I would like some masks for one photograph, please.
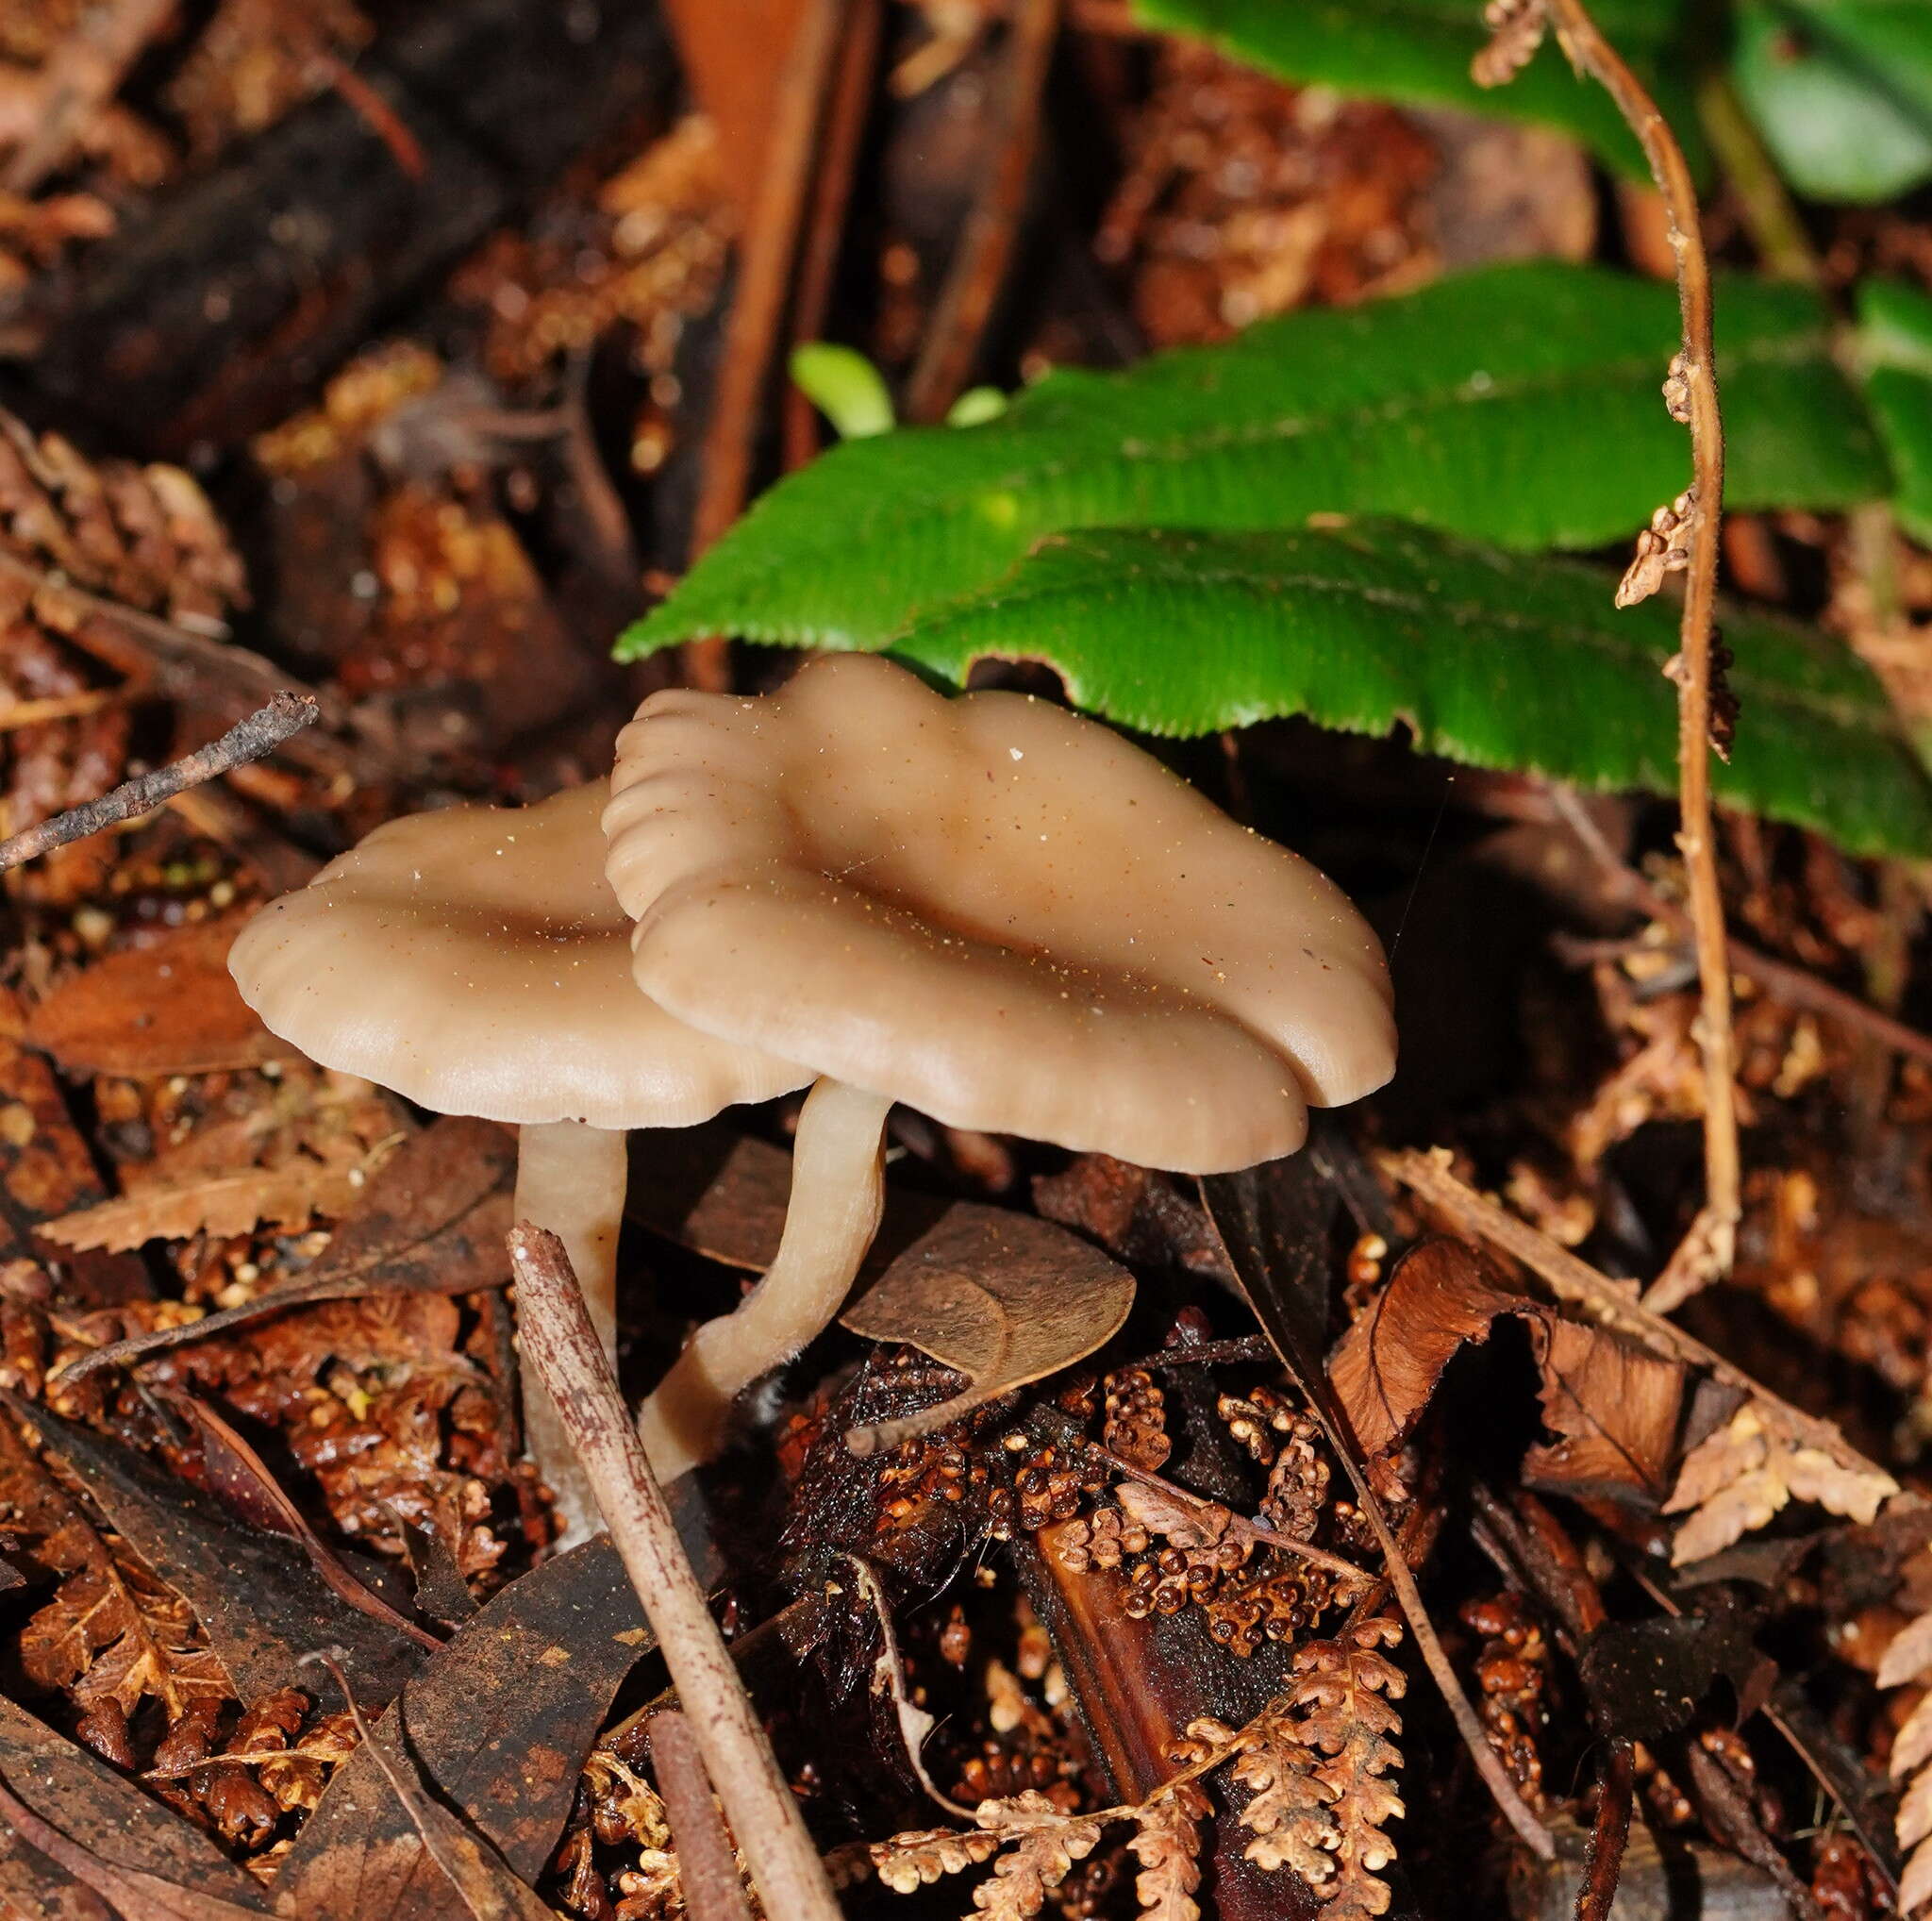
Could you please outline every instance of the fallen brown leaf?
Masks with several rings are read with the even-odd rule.
[[[1029,1216],[967,1203],[953,1203],[858,1295],[841,1316],[841,1325],[871,1341],[907,1343],[969,1377],[972,1387],[913,1418],[850,1431],[847,1444],[860,1452],[946,1425],[985,1401],[1066,1368],[1102,1346],[1124,1324],[1132,1307],[1136,1284],[1126,1269],[1066,1231]]]
[[[43,1226],[42,1238],[69,1247],[132,1249],[151,1240],[243,1234],[261,1223],[290,1228],[305,1227],[314,1212],[332,1219],[353,1211],[369,1178],[413,1127],[407,1111],[392,1095],[363,1081],[291,1061],[274,1079],[253,1076],[225,1097],[222,1116],[191,1126],[184,1137],[170,1140],[151,1160],[124,1165],[122,1196],[62,1215]]]
[[[1630,1340],[1605,1328],[1551,1316],[1542,1319],[1541,1339],[1541,1394],[1544,1425],[1560,1438],[1531,1449],[1523,1465],[1529,1485],[1578,1495],[1621,1495],[1634,1490],[1659,1503],[1670,1491],[1688,1377],[1683,1364],[1654,1356]]]
[[[285,1229],[304,1228],[315,1215],[332,1219],[352,1210],[369,1170],[304,1160],[275,1167],[255,1169],[186,1186],[149,1188],[42,1224],[42,1237],[73,1249],[131,1250],[154,1240],[185,1239],[203,1234],[224,1239],[252,1231],[258,1225]]]
[[[58,1812],[63,1836],[74,1846],[113,1868],[158,1878],[209,1897],[260,1910],[265,1906],[250,1875],[229,1862],[209,1838],[89,1752],[66,1740],[9,1700],[0,1697],[0,1775],[17,1796]],[[0,1854],[0,1908],[9,1900],[24,1914],[65,1921],[96,1913],[70,1898],[89,1885],[30,1842]]]
[[[100,960],[52,993],[28,1014],[25,1039],[69,1072],[121,1075],[138,1078],[251,1067],[299,1057],[296,1050],[269,1031],[241,997],[226,969],[228,948],[249,913],[240,910],[170,931],[152,944]]]
[[[319,1646],[338,1645],[358,1693],[380,1701],[391,1699],[425,1651],[412,1636],[347,1604],[314,1569],[300,1546],[283,1536],[257,1530],[230,1517],[215,1499],[95,1432],[0,1390],[14,1419],[34,1427],[46,1447],[87,1487],[91,1499],[146,1564],[191,1608],[241,1697],[253,1700],[288,1685],[315,1691],[318,1676],[300,1665],[302,1656]]]
[[[177,1884],[142,1869],[119,1866],[81,1846],[25,1804],[0,1779],[0,1815],[36,1849],[82,1885],[108,1898],[124,1921],[253,1921],[266,1912],[258,1897],[244,1901]]]
[[[76,1500],[57,1483],[10,1423],[0,1418],[0,1494],[12,1524],[25,1535],[33,1560],[59,1578],[54,1595],[23,1625],[17,1648],[25,1674],[38,1687],[69,1690],[89,1710],[108,1702],[125,1717],[153,1695],[173,1725],[196,1705],[227,1700],[228,1679],[185,1604],[119,1543],[112,1548]]]
[[[1400,1259],[1379,1296],[1344,1334],[1330,1361],[1329,1376],[1365,1455],[1373,1461],[1404,1443],[1431,1398],[1450,1361],[1466,1344],[1485,1342],[1498,1314],[1536,1312],[1535,1304],[1496,1285],[1476,1255],[1462,1243],[1438,1237],[1419,1243]]]
[[[652,1645],[650,1631],[608,1537],[600,1537],[513,1581],[465,1625],[404,1692],[408,1746],[428,1788],[445,1806],[461,1811],[516,1876],[533,1880],[554,1850],[575,1795],[580,1770],[620,1682]],[[472,1912],[426,1856],[422,1836],[391,1791],[376,1757],[360,1748],[338,1771],[286,1858],[275,1887],[278,1913],[340,1921],[373,1921],[405,1913],[414,1921],[468,1921]]]
[[[361,1191],[360,1209],[342,1222],[325,1252],[306,1272],[242,1305],[184,1325],[153,1329],[94,1350],[72,1362],[61,1378],[75,1381],[108,1365],[127,1365],[149,1354],[224,1332],[261,1317],[303,1305],[385,1294],[466,1294],[501,1286],[509,1278],[502,1245],[510,1225],[515,1144],[508,1132],[489,1123],[465,1117],[446,1117],[405,1144]]]
[[[402,1702],[375,1729],[369,1728],[351,1694],[349,1711],[365,1750],[377,1767],[415,1829],[429,1859],[475,1921],[554,1921],[554,1913],[464,1820],[428,1794],[408,1747]]]
[[[106,1194],[86,1144],[71,1120],[48,1063],[20,1044],[27,1016],[15,996],[0,989],[0,1260],[42,1258],[41,1228],[50,1220],[104,1200]],[[152,1295],[152,1285],[140,1262],[93,1255],[70,1264],[63,1290],[68,1298],[90,1305],[108,1305]]]
[[[1534,1484],[1575,1493],[1660,1500],[1668,1491],[1688,1373],[1683,1364],[1649,1354],[1632,1340],[1592,1324],[1564,1320],[1541,1303],[1497,1287],[1481,1260],[1462,1243],[1443,1238],[1421,1242],[1399,1261],[1381,1295],[1343,1335],[1330,1364],[1331,1379],[1371,1462],[1405,1442],[1455,1355],[1465,1345],[1485,1343],[1498,1315],[1514,1315],[1527,1324],[1539,1363],[1544,1424],[1557,1438],[1531,1448],[1524,1467]]]
[[[349,1606],[429,1648],[439,1648],[441,1642],[401,1614],[360,1580],[316,1533],[298,1506],[275,1478],[265,1462],[242,1434],[214,1409],[177,1390],[164,1396],[199,1431],[212,1483],[257,1524],[295,1541],[326,1585]]]

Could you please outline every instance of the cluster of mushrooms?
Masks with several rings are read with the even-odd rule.
[[[897,1101],[954,1128],[1008,1134],[1192,1175],[1248,1167],[1301,1146],[1309,1105],[1345,1104],[1382,1085],[1395,1062],[1391,985],[1378,940],[1337,887],[1298,857],[1235,824],[1158,761],[1098,724],[1030,696],[984,691],[948,699],[878,657],[833,656],[808,663],[776,694],[744,698],[672,690],[648,698],[620,738],[612,777],[519,810],[459,806],[393,821],[251,921],[231,950],[234,979],[268,1026],[321,1063],[376,1081],[422,1107],[520,1127],[516,1214],[564,1240],[598,1331],[615,1352],[617,1249],[631,1128],[680,1128],[809,1085],[796,1130],[790,1211],[776,1261],[735,1311],[699,1327],[639,1416],[651,1462],[666,1481],[718,1453],[739,1392],[798,1352],[840,1311],[880,1222],[885,1121]],[[544,1392],[525,1369],[525,1438],[572,1537],[593,1526],[594,1511]]]

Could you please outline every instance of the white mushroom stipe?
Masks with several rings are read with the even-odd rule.
[[[761,1100],[806,1084],[810,1073],[689,1027],[638,992],[629,972],[628,923],[605,879],[599,818],[608,793],[600,781],[517,811],[467,806],[407,817],[380,827],[300,890],[268,905],[235,941],[228,964],[243,996],[269,1027],[322,1064],[371,1079],[434,1111],[473,1115],[520,1126],[518,1215],[553,1229],[567,1244],[606,1351],[614,1354],[616,1237],[625,1196],[626,1128],[695,1125],[734,1102]],[[533,1369],[524,1369],[527,1448],[557,1497],[564,1546],[587,1538],[598,1522],[594,1501]]]
[[[617,1251],[627,1182],[626,1137],[621,1132],[569,1120],[525,1124],[520,1128],[513,1218],[546,1228],[563,1243],[580,1287],[591,1324],[615,1372],[617,1346]],[[567,1529],[586,1539],[595,1527],[596,1504],[552,1400],[528,1355],[521,1367],[525,1447],[550,1485]]]
[[[701,1325],[640,1413],[639,1426],[647,1454],[660,1478],[670,1479],[714,1457],[725,1436],[733,1398],[753,1381],[799,1352],[836,1318],[877,1231],[883,1206],[883,1133],[891,1100],[823,1078],[813,1088],[801,1111],[794,1144],[791,1198],[779,1250],[767,1273],[734,1312]]]

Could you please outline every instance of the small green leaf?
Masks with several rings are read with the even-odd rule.
[[[1471,61],[1489,38],[1479,8],[1461,0],[1134,0],[1133,14],[1142,25],[1206,39],[1228,56],[1287,80],[1324,83],[1347,93],[1422,105],[1447,105],[1573,132],[1631,178],[1648,178],[1640,148],[1604,90],[1574,75],[1551,43],[1509,85],[1485,90],[1469,77]],[[1595,0],[1591,15],[1661,104],[1674,127],[1698,156],[1696,121],[1681,80],[1679,39],[1686,9],[1679,0]]]
[[[1734,72],[1738,92],[1780,167],[1799,192],[1818,199],[1864,203],[1886,201],[1932,178],[1932,7],[1924,0],[1742,0],[1737,12]]]
[[[875,650],[923,610],[988,586],[1047,533],[1076,526],[1295,526],[1315,511],[1390,514],[1519,548],[1585,547],[1627,538],[1689,480],[1687,436],[1669,419],[1657,391],[1679,334],[1672,289],[1610,271],[1541,260],[1445,279],[1408,296],[1266,321],[1227,343],[1162,354],[1116,376],[1063,369],[1016,396],[1000,419],[971,428],[913,429],[839,447],[772,490],[618,647],[626,660],[704,634]],[[1727,504],[1835,509],[1883,494],[1890,479],[1869,420],[1830,358],[1823,309],[1800,289],[1736,279],[1719,287],[1718,335],[1728,446]]]
[[[1007,394],[995,387],[980,386],[969,389],[959,394],[946,414],[946,425],[956,427],[977,426],[997,418],[1006,411],[1008,402]]]
[[[1873,281],[1859,289],[1859,348],[1867,371],[1866,391],[1874,416],[1890,453],[1896,482],[1893,503],[1899,523],[1917,540],[1932,545],[1932,298],[1899,282]]]
[[[880,373],[864,356],[848,347],[827,342],[807,342],[793,349],[788,367],[793,382],[831,423],[842,441],[852,441],[891,432],[896,424],[891,396]]]
[[[1676,698],[1660,670],[1677,647],[1676,610],[1660,597],[1619,612],[1609,574],[1575,561],[1506,554],[1397,523],[1367,523],[1261,534],[1092,529],[1052,536],[992,590],[922,620],[895,643],[894,654],[957,682],[983,657],[1041,660],[1060,675],[1074,704],[1144,733],[1189,736],[1297,713],[1326,726],[1376,735],[1405,722],[1422,749],[1472,764],[1541,774],[1589,787],[1675,791]],[[1856,853],[1923,854],[1932,847],[1932,782],[1902,738],[1886,696],[1856,656],[1807,629],[1733,608],[1723,617],[1741,710],[1732,760],[1713,773],[1723,802],[1822,830]]]

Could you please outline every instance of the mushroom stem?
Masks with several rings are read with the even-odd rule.
[[[614,1369],[616,1355],[616,1254],[627,1178],[625,1135],[574,1120],[525,1125],[521,1128],[514,1216],[548,1229],[565,1244],[597,1337]],[[525,1450],[553,1494],[563,1530],[557,1546],[567,1549],[588,1539],[600,1526],[598,1507],[566,1430],[534,1364],[522,1369]]]
[[[883,1133],[891,1099],[826,1077],[815,1083],[802,1109],[795,1138],[791,1197],[780,1247],[762,1279],[733,1312],[701,1325],[639,1414],[639,1427],[649,1457],[660,1478],[668,1481],[712,1457],[723,1443],[733,1399],[740,1391],[795,1354],[830,1323],[841,1308],[878,1228],[883,1204]]]

